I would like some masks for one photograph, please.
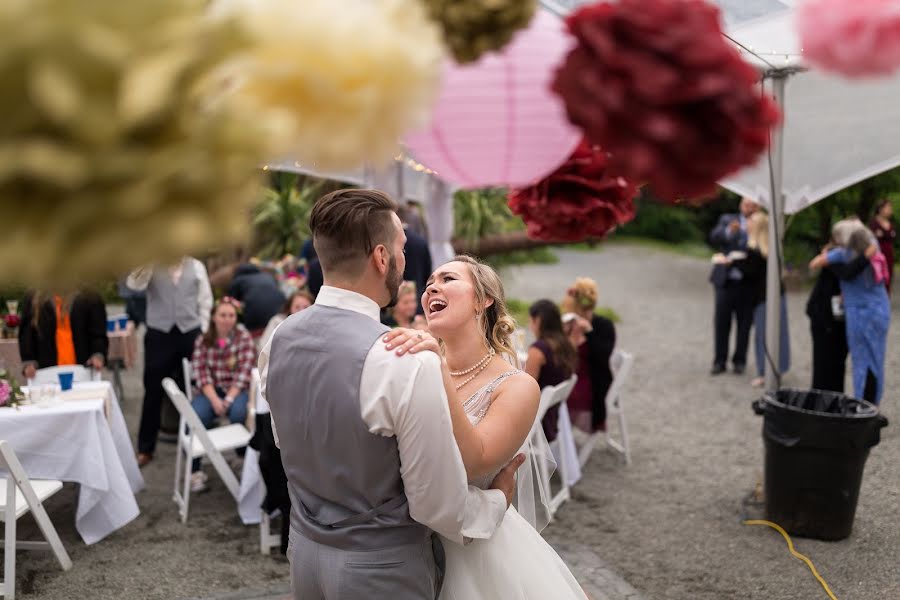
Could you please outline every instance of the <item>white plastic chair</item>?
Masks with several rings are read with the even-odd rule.
[[[62,372],[69,372],[73,373],[73,382],[86,382],[91,380],[92,374],[87,368],[81,365],[57,365],[36,370],[34,379],[32,380],[34,384],[42,384],[59,383],[58,373]]]
[[[63,570],[70,570],[72,563],[59,537],[42,504],[47,499],[62,489],[63,485],[61,481],[53,480],[29,480],[15,454],[6,441],[0,441],[0,468],[7,470],[8,474],[0,480],[0,520],[5,521],[4,564],[4,578],[0,585],[0,591],[5,598],[12,600],[15,595],[15,570],[16,550],[52,550]],[[16,541],[17,519],[31,511],[46,541]]]
[[[607,412],[607,431],[593,433],[579,450],[579,462],[582,467],[589,459],[598,440],[605,435],[607,448],[623,456],[626,466],[631,464],[631,453],[624,409],[622,402],[622,389],[630,373],[634,360],[634,355],[621,350],[615,350],[610,359],[610,365],[613,375],[613,380],[607,393],[605,400]],[[617,418],[621,440],[617,440],[612,437],[610,425],[613,417]]]
[[[208,457],[210,461],[237,503],[239,496],[239,481],[223,457],[221,453],[243,447],[248,444],[251,434],[243,424],[232,424],[208,430],[204,426],[185,395],[171,378],[165,378],[161,384],[180,414],[173,498],[179,508],[179,512],[182,522],[186,522],[188,516],[191,486],[191,471],[193,459]]]
[[[251,384],[249,396],[249,403],[248,416],[253,421],[254,431],[256,414],[270,414],[268,403],[260,395],[261,377],[258,368],[253,367],[251,374]],[[281,537],[280,532],[272,533],[271,526],[271,517],[264,509],[260,508],[261,515],[260,526],[260,550],[262,555],[269,555],[272,548],[281,548]],[[262,497],[265,498],[266,490],[264,480],[260,476],[260,482],[262,489]],[[282,518],[289,518],[289,515],[282,515]]]
[[[536,452],[549,451],[546,440],[542,430],[542,420],[550,408],[563,402],[568,398],[577,381],[577,376],[573,375],[568,379],[555,386],[547,386],[542,389],[538,411],[531,433],[532,441]],[[554,496],[551,491],[550,505],[551,518],[562,504],[570,498],[570,488],[568,483],[570,479],[570,468],[567,452],[561,451],[558,464],[561,484],[561,488]],[[551,490],[550,483],[551,476],[544,461],[537,461],[539,474],[547,491]]]

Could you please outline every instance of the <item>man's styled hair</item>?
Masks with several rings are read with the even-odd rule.
[[[395,231],[392,215],[397,209],[396,203],[385,193],[370,189],[343,189],[328,194],[320,198],[313,207],[309,223],[315,249],[324,272],[338,273],[352,277],[358,276],[365,269],[365,261],[377,245],[381,244],[391,250]]]

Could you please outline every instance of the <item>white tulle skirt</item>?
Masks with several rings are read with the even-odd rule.
[[[494,536],[487,540],[475,540],[464,546],[442,539],[446,560],[446,572],[439,600],[550,600],[587,599],[586,595],[565,564],[553,549],[540,535],[514,508],[510,507]]]

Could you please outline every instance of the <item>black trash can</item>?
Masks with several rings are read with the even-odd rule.
[[[753,403],[754,412],[764,416],[763,433],[765,448],[765,493],[767,519],[781,526],[791,535],[824,540],[839,540],[848,537],[851,532],[865,463],[871,448],[880,442],[880,429],[888,424],[887,419],[879,414],[877,407],[866,401],[831,391],[785,389],[766,395]]]

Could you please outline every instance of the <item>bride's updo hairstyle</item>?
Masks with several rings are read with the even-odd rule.
[[[458,255],[453,260],[467,265],[471,274],[477,306],[483,306],[486,300],[493,300],[492,304],[484,310],[479,320],[486,339],[495,352],[501,356],[505,354],[513,365],[518,365],[518,359],[512,344],[512,337],[516,324],[507,309],[503,284],[497,273],[490,267],[467,255]]]

